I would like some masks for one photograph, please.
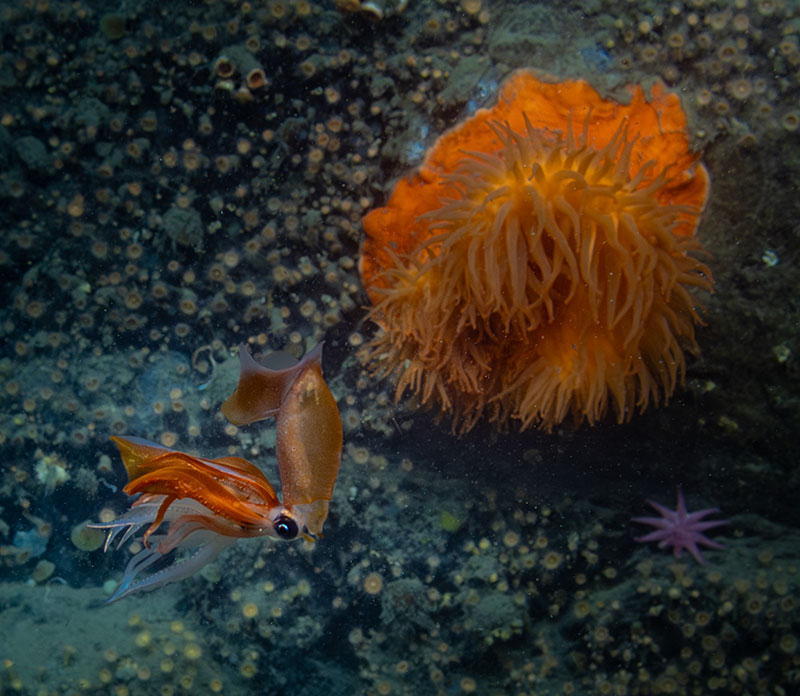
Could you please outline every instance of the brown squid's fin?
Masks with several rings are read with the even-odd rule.
[[[240,370],[239,380],[236,390],[224,403],[221,409],[226,418],[233,424],[239,426],[255,422],[276,415],[286,395],[294,382],[311,360],[318,360],[321,353],[321,343],[299,362],[285,369],[269,369],[257,363],[250,353],[246,345],[242,344],[239,348]]]

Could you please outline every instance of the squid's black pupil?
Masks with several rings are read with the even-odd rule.
[[[290,517],[283,515],[275,519],[274,528],[276,533],[280,538],[288,540],[296,537],[299,531],[297,523]]]

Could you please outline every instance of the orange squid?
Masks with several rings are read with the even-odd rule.
[[[321,372],[321,343],[296,364],[283,370],[271,370],[256,363],[244,345],[240,346],[240,373],[238,387],[222,406],[222,412],[234,425],[244,425],[275,416],[277,423],[276,452],[283,499],[282,503],[266,477],[253,463],[238,457],[208,459],[176,451],[138,437],[111,437],[119,449],[130,481],[123,489],[129,495],[142,494],[118,520],[92,526],[109,530],[106,548],[117,538],[117,548],[147,524],[142,540],[145,548],[134,555],[109,603],[138,591],[150,590],[194,574],[239,538],[266,536],[284,540],[313,539],[322,533],[339,468],[343,441],[340,413]],[[143,572],[178,548],[193,548],[193,553],[141,578]],[[156,533],[167,522],[167,533]]]

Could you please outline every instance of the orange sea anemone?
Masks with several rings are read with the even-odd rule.
[[[365,234],[359,266],[378,328],[363,357],[380,376],[395,376],[397,399],[408,389],[422,402],[452,416],[454,431],[465,432],[483,417],[505,429],[515,420],[521,429],[538,424],[549,430],[572,412],[578,421],[597,422],[612,404],[619,423],[629,419],[633,411],[669,398],[685,371],[684,349],[698,352],[693,330],[700,317],[692,288],[712,289],[711,271],[694,256],[703,250],[693,235],[709,191],[708,172],[690,150],[685,117],[678,97],[657,83],[648,102],[641,87],[632,87],[628,105],[604,99],[585,81],[542,82],[530,71],[517,71],[503,84],[497,106],[479,112],[438,139],[418,171],[398,182],[385,207],[371,211],[363,220]]]

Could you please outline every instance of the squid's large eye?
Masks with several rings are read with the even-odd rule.
[[[274,529],[277,536],[284,540],[293,540],[299,535],[299,529],[297,523],[289,515],[282,514],[274,520]]]

